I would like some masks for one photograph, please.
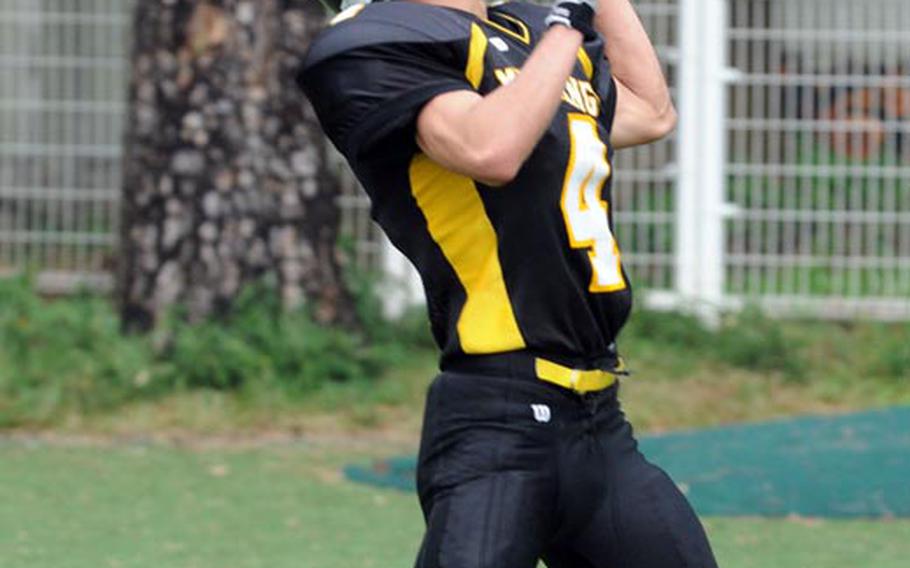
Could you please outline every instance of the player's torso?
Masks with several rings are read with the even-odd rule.
[[[488,187],[444,170],[415,148],[407,160],[392,156],[355,167],[372,198],[374,216],[396,245],[413,261],[423,276],[434,332],[446,356],[501,352],[522,349],[553,357],[574,360],[604,356],[627,316],[632,299],[613,236],[610,211],[612,170],[609,140],[615,96],[607,62],[582,53],[565,87],[562,105],[541,140],[512,183],[502,187]],[[447,43],[452,63],[478,93],[485,95],[514,79],[543,34],[545,11],[535,6],[507,5],[491,10],[487,22],[463,12],[413,4],[415,14],[426,9],[431,18],[444,18],[447,27],[463,26],[463,40]]]
[[[620,263],[619,250],[613,234],[611,209],[612,151],[608,143],[616,98],[607,60],[598,61],[581,50],[574,69],[565,86],[563,101],[544,136],[511,185],[500,188],[478,188],[487,213],[497,230],[500,258],[508,287],[517,301],[519,325],[529,344],[548,354],[565,356],[602,354],[625,321],[631,301],[628,284]],[[477,92],[485,95],[513,80],[544,32],[545,9],[510,10],[508,4],[500,10],[491,10],[490,21],[478,23],[487,41],[483,77]]]

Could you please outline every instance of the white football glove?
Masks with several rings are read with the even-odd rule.
[[[562,25],[577,30],[583,34],[586,40],[597,37],[594,28],[594,17],[596,13],[598,0],[555,0],[550,13],[545,22],[547,26]]]
[[[372,0],[343,0],[340,6],[340,10],[343,11],[355,5],[360,4],[368,4],[372,2]]]

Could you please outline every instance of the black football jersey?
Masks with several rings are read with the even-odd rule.
[[[487,21],[460,10],[406,2],[387,2],[349,10],[315,40],[306,57],[300,81],[328,136],[344,155],[372,200],[372,215],[396,247],[409,258],[422,276],[433,333],[446,358],[521,350],[574,363],[607,357],[631,307],[631,292],[612,231],[610,133],[615,107],[615,88],[601,42],[580,49],[576,67],[566,84],[562,104],[545,134],[512,183],[494,188],[446,170],[422,153],[416,143],[416,119],[423,106],[436,95],[456,90],[472,90],[485,95],[514,79],[545,31],[546,8],[514,2],[490,8]]]

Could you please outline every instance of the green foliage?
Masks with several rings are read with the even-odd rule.
[[[62,410],[77,409],[87,411],[106,409],[126,401],[143,390],[143,382],[148,376],[152,354],[150,346],[141,341],[120,336],[118,318],[105,301],[86,296],[63,302],[44,302],[30,292],[31,287],[26,279],[0,281],[0,426],[14,424],[26,417],[36,422],[45,422]]]
[[[169,346],[165,353],[166,369],[163,374],[166,385],[223,390],[238,390],[258,382],[280,387],[292,393],[306,393],[329,381],[340,382],[374,378],[392,361],[387,355],[389,351],[368,343],[357,334],[345,330],[321,327],[314,324],[303,310],[288,312],[281,310],[275,294],[263,287],[253,287],[241,295],[228,315],[195,325],[186,324],[181,317],[174,316],[165,328],[173,331]]]
[[[872,372],[892,379],[905,380],[910,386],[910,323],[902,326],[895,326],[886,333],[879,333],[877,338],[872,343]]]
[[[702,350],[711,345],[713,341],[713,335],[696,317],[689,314],[640,310],[636,310],[622,336],[623,343],[629,340],[640,342],[651,342],[662,345],[668,348],[680,348]]]
[[[761,371],[782,371],[787,378],[796,379],[803,377],[806,365],[799,351],[799,344],[796,338],[787,336],[780,321],[770,319],[758,309],[751,307],[727,317],[718,331],[713,342],[714,352],[720,360],[736,367]]]
[[[423,341],[409,323],[400,327],[371,319],[369,341],[363,333],[317,326],[304,310],[287,312],[280,309],[275,294],[263,287],[254,287],[242,294],[228,315],[192,325],[175,312],[151,336],[123,336],[118,315],[109,300],[89,295],[46,301],[35,295],[28,279],[0,280],[0,427],[55,422],[70,413],[86,413],[108,410],[133,400],[155,397],[178,390],[203,389],[243,392],[250,389],[275,389],[292,396],[308,394],[329,382],[371,381],[381,375],[386,368],[405,357],[412,344]]]
[[[351,286],[363,326],[357,331],[318,327],[305,311],[283,312],[273,291],[264,286],[248,289],[225,316],[192,325],[175,312],[150,336],[122,335],[118,315],[109,300],[89,295],[47,301],[35,295],[27,279],[0,280],[0,427],[54,424],[72,415],[105,412],[135,402],[195,389],[238,394],[237,400],[253,405],[304,398],[318,408],[348,408],[355,399],[366,422],[375,419],[376,406],[415,403],[432,368],[433,342],[423,309],[417,309],[392,324],[384,320],[373,281],[364,275],[352,277]],[[715,328],[708,328],[692,315],[637,310],[619,341],[621,349],[635,370],[682,378],[710,370],[741,369],[753,373],[759,383],[765,375],[818,386],[834,397],[859,380],[886,398],[910,382],[910,324],[802,322],[771,319],[752,308],[737,314],[726,314]],[[400,374],[377,385],[376,378],[416,360],[424,361],[418,381],[402,382]]]
[[[670,360],[687,361],[694,357],[752,371],[780,373],[787,379],[798,380],[804,378],[807,367],[806,355],[802,347],[804,333],[788,334],[786,322],[769,318],[756,308],[747,308],[741,312],[726,314],[716,328],[708,328],[697,317],[687,314],[638,311],[634,314],[627,329],[621,338],[624,350],[651,352]]]
[[[639,311],[634,314],[620,340],[623,353],[632,355],[633,367],[636,357],[665,360],[677,368],[696,362],[710,362],[758,373],[778,375],[789,382],[828,384],[862,381],[905,381],[910,386],[910,324],[893,324],[870,322],[837,323],[833,322],[772,319],[756,307],[749,307],[740,312],[725,314],[716,328],[708,328],[697,318],[685,314]]]

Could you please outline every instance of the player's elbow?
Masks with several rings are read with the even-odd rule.
[[[483,165],[475,169],[475,174],[472,176],[475,180],[492,187],[499,187],[504,186],[512,182],[517,176],[521,166],[500,162]]]
[[[675,108],[671,105],[662,111],[646,112],[641,112],[636,116],[627,116],[618,126],[614,127],[611,137],[611,143],[616,150],[650,144],[665,138],[675,130],[678,122],[678,118]]]
[[[429,157],[452,171],[487,185],[496,187],[506,185],[516,177],[523,164],[523,159],[518,148],[513,148],[507,143],[497,140],[478,142],[465,137],[420,135],[418,134],[418,145]]]
[[[678,114],[674,106],[671,103],[667,108],[655,114],[653,120],[649,121],[648,128],[646,135],[649,139],[648,142],[654,142],[667,137],[675,130],[678,124]]]
[[[523,164],[523,158],[518,151],[508,146],[491,144],[477,149],[472,161],[472,178],[486,185],[497,187],[506,185],[516,178]]]

